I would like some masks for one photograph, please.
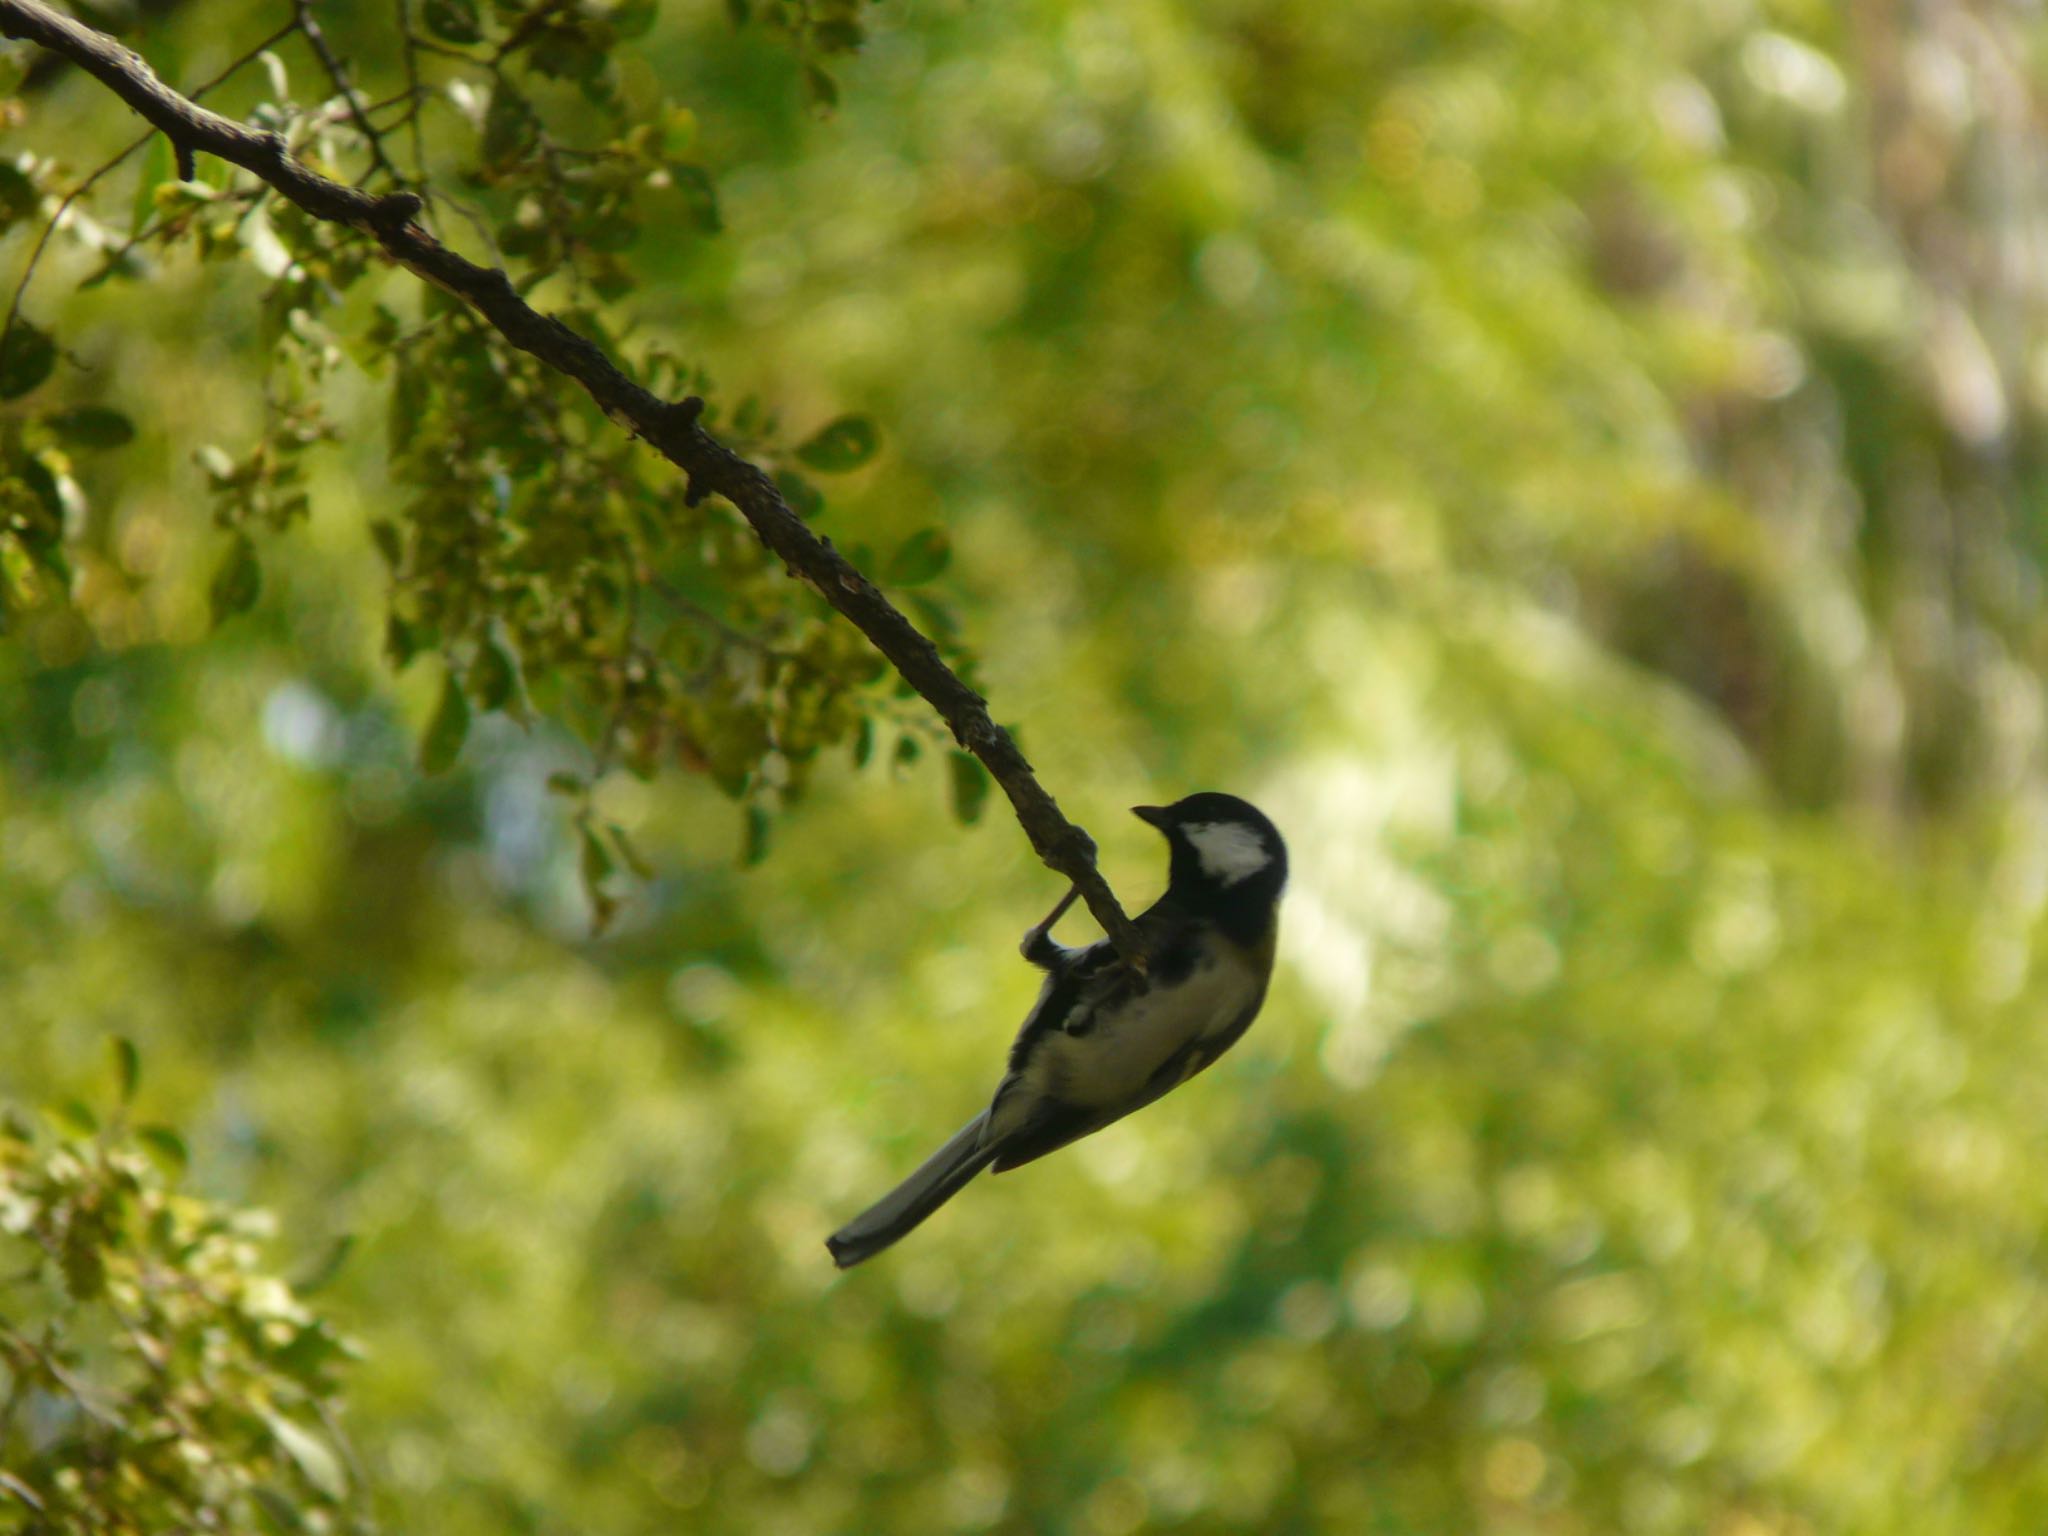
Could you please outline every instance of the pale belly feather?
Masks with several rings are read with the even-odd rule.
[[[1220,955],[1172,988],[1156,988],[1133,1000],[1114,1017],[1081,1036],[1058,1034],[1048,1039],[1032,1063],[1031,1087],[1068,1103],[1093,1108],[1111,1107],[1137,1095],[1160,1066],[1190,1041],[1225,1031],[1252,1004],[1258,993],[1259,977],[1232,956]]]

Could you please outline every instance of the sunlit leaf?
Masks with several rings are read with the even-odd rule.
[[[279,1413],[266,1413],[264,1417],[278,1443],[314,1487],[330,1499],[341,1500],[347,1496],[348,1488],[347,1478],[339,1458],[322,1436]]]

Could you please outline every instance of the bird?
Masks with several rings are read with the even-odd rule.
[[[1135,971],[1106,938],[1078,948],[1059,944],[1050,931],[1079,895],[1074,889],[1021,942],[1023,958],[1046,973],[1039,995],[1019,1031],[990,1104],[889,1193],[829,1237],[826,1245],[840,1270],[862,1263],[903,1238],[987,1167],[1000,1173],[1026,1164],[1141,1109],[1206,1068],[1241,1037],[1260,1011],[1274,963],[1278,907],[1288,874],[1286,845],[1274,824],[1249,802],[1230,794],[1202,791],[1165,806],[1134,806],[1133,813],[1165,835],[1170,852],[1167,890],[1133,922],[1145,969]]]

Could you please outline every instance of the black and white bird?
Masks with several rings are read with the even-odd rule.
[[[1021,1028],[991,1103],[891,1192],[826,1240],[841,1269],[860,1263],[900,1240],[988,1166],[1000,1173],[1027,1163],[1144,1107],[1205,1068],[1240,1038],[1261,1008],[1274,960],[1278,904],[1287,876],[1286,846],[1270,819],[1231,794],[1197,793],[1166,807],[1140,806],[1133,811],[1166,836],[1171,852],[1168,890],[1134,922],[1148,965],[1142,984],[1105,939],[1076,949],[1053,941],[1050,930],[1076,898],[1071,892],[1022,942],[1024,957],[1047,973],[1039,998]]]

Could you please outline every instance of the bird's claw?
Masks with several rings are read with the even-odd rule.
[[[1020,945],[1020,952],[1027,961],[1044,969],[1052,969],[1065,953],[1065,947],[1051,938],[1051,929],[1079,897],[1079,887],[1072,887],[1046,917],[1026,933]]]

